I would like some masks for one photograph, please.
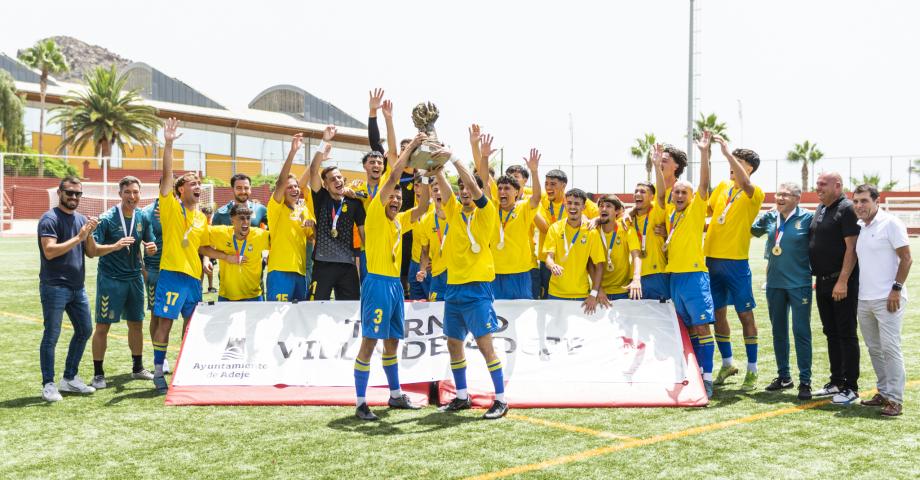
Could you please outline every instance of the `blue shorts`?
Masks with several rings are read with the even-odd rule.
[[[142,321],[145,316],[144,285],[142,276],[139,272],[134,278],[127,280],[121,280],[113,279],[103,274],[97,274],[96,305],[96,323],[118,323],[122,317],[127,321]]]
[[[500,326],[493,305],[494,299],[491,282],[471,282],[466,284],[454,285],[447,285],[445,297],[443,331],[447,337],[464,341],[468,333],[472,333],[474,338],[479,338],[488,334],[498,331]]]
[[[254,297],[246,299],[235,300],[231,300],[227,298],[220,296],[218,296],[218,301],[221,302],[259,302],[263,301],[263,297],[261,296]]]
[[[160,271],[157,267],[156,269],[147,269],[146,287],[147,303],[147,309],[153,312],[154,306],[154,301],[157,283]]]
[[[429,287],[429,292],[428,301],[443,301],[446,293],[447,283],[447,270],[438,275],[431,277],[431,281]]]
[[[646,275],[641,277],[642,299],[663,300],[671,299],[670,280],[670,274],[666,273],[657,273]]]
[[[542,279],[541,268],[538,266],[530,270],[532,287],[532,299],[540,299],[541,295],[542,285],[541,286]]]
[[[615,300],[627,300],[629,299],[629,295],[628,291],[623,293],[613,294],[607,294],[607,298],[612,301]]]
[[[361,308],[362,336],[366,338],[385,339],[404,339],[404,293],[400,278],[368,273],[362,283]]]
[[[188,320],[194,312],[197,303],[201,301],[201,281],[186,274],[167,270],[161,270],[156,288],[153,313],[159,317],[174,320],[178,319],[180,314]]]
[[[495,299],[504,299],[508,300],[525,299],[533,300],[532,281],[531,273],[529,270],[521,273],[511,274],[496,274],[496,277],[492,284]]]
[[[547,300],[555,300],[572,301],[576,301],[583,302],[586,298],[587,297],[573,298],[569,298],[559,297],[549,294],[547,296]]]
[[[409,300],[423,300],[428,298],[429,294],[429,288],[431,281],[430,277],[426,276],[424,281],[420,282],[416,281],[416,276],[420,269],[420,263],[410,260],[408,273],[409,293]]]
[[[712,298],[715,310],[720,309],[729,305],[734,305],[736,313],[742,313],[753,310],[756,306],[753,294],[752,283],[752,276],[748,260],[738,260],[711,258],[706,257],[706,263],[710,277]]]
[[[307,300],[307,290],[306,277],[295,272],[281,271],[276,270],[268,273],[267,278],[267,286],[266,299],[269,301],[279,301],[284,302],[298,300],[296,301]]]
[[[670,274],[671,299],[674,304],[676,312],[686,326],[704,325],[714,323],[714,312],[710,286],[709,275],[705,272],[687,272],[685,273],[674,273]]]

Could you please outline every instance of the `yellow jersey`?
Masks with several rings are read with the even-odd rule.
[[[197,209],[188,210],[181,204],[176,196],[171,193],[165,196],[159,195],[160,220],[162,225],[163,245],[163,250],[160,263],[160,269],[187,274],[197,280],[201,278],[202,270],[202,265],[198,250],[201,245],[209,245],[209,226],[206,216]]]
[[[589,259],[602,267],[605,263],[605,252],[597,229],[589,230],[584,222],[577,228],[572,227],[567,224],[567,220],[563,219],[551,225],[547,233],[543,249],[543,254],[554,253],[554,262],[563,267],[563,274],[559,276],[551,275],[549,286],[549,294],[556,297],[565,298],[583,298],[587,296],[591,287],[587,268]]]
[[[704,255],[712,258],[740,260],[749,258],[750,242],[752,237],[750,229],[759,212],[765,196],[760,187],[755,186],[753,195],[749,197],[742,189],[734,186],[733,182],[723,181],[711,193],[708,203],[712,210],[712,216],[708,229],[704,246]]]
[[[425,234],[424,229],[424,223],[426,218],[431,215],[434,215],[435,208],[434,203],[429,203],[429,207],[426,213],[423,214],[417,222],[413,223],[411,228],[412,242],[411,261],[418,263],[421,261],[422,239]]]
[[[429,256],[432,276],[438,275],[445,271],[447,267],[447,263],[442,253],[442,246],[446,241],[446,236],[449,229],[449,225],[445,219],[443,220],[438,218],[436,212],[432,212],[426,215],[420,228],[422,234],[420,245],[429,247]]]
[[[211,226],[210,231],[210,241],[213,248],[225,254],[242,255],[247,259],[245,264],[231,264],[222,259],[219,262],[219,296],[233,301],[249,299],[262,295],[261,281],[262,277],[262,253],[270,248],[269,233],[261,228],[251,227],[245,240],[241,241],[235,238],[233,226]]]
[[[531,207],[529,201],[519,201],[512,208],[511,212],[505,212],[499,206],[497,210],[498,216],[498,224],[492,235],[492,252],[495,263],[495,273],[500,274],[515,274],[529,271],[536,266],[535,259],[533,253],[533,221],[539,209]]]
[[[313,219],[312,209],[308,209],[305,203],[292,208],[285,203],[275,201],[274,197],[270,197],[267,213],[271,238],[271,250],[268,258],[267,271],[285,271],[306,275],[306,250],[307,234],[302,227],[302,222],[308,218]]]
[[[606,261],[601,266],[604,270],[602,285],[606,294],[619,294],[628,292],[626,287],[632,279],[633,270],[631,250],[641,250],[635,234],[631,235],[622,219],[618,219],[614,230],[608,233],[603,231],[600,225],[598,231],[605,254]],[[613,271],[609,270],[612,264]]]
[[[565,208],[565,201],[564,196],[561,202],[551,200],[545,192],[541,197],[540,207],[538,214],[542,216],[550,226],[558,221],[567,219],[567,214]],[[599,215],[599,209],[596,203],[588,198],[583,211],[583,215],[591,220]],[[545,261],[545,254],[543,250],[546,234],[540,232],[538,245],[539,257],[540,261]]]
[[[644,276],[653,274],[664,273],[666,268],[666,262],[663,250],[665,239],[653,233],[655,226],[666,223],[665,209],[660,208],[655,201],[647,214],[637,216],[636,222],[629,227],[628,233],[630,240],[635,242],[641,252],[645,251],[645,256],[642,260],[641,269],[641,275]]]
[[[462,211],[462,206],[455,196],[449,194],[442,203],[449,225],[454,226],[447,231],[447,238],[442,252],[446,258],[448,275],[447,284],[454,285],[476,282],[492,282],[495,277],[495,267],[490,243],[497,219],[496,205],[485,197],[486,205],[482,208],[476,207],[468,214]],[[475,240],[475,244],[470,241],[470,235]],[[473,252],[474,247],[479,252]]]
[[[366,246],[367,268],[369,273],[391,277],[399,278],[402,258],[402,237],[406,230],[411,228],[411,210],[397,213],[393,220],[388,218],[383,204],[378,200],[369,202],[369,207],[366,213],[365,230],[374,232],[366,237]]]
[[[667,207],[666,230],[671,238],[670,243],[666,242],[667,273],[706,272],[707,270],[703,254],[703,234],[708,204],[697,191],[688,206],[681,212],[677,212],[674,204]]]

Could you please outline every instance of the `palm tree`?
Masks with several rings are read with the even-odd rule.
[[[787,153],[787,160],[793,162],[802,162],[802,191],[808,191],[809,164],[814,164],[824,156],[823,152],[817,148],[817,144],[807,140],[800,144],[795,144],[793,149]]]
[[[153,132],[162,126],[162,120],[155,115],[156,108],[140,104],[141,98],[136,90],[123,91],[127,76],[117,74],[113,64],[109,69],[98,67],[85,77],[86,89],[81,92],[72,91],[64,100],[64,106],[53,109],[51,121],[63,125],[65,132],[62,139],[61,149],[70,146],[78,152],[92,141],[95,154],[105,157],[111,157],[112,146],[116,144],[124,151],[134,148],[128,141],[144,147],[154,144],[158,139]]]
[[[49,73],[54,75],[68,71],[69,67],[65,57],[54,40],[50,39],[40,40],[32,47],[21,52],[18,58],[25,64],[41,72],[40,81],[40,115],[38,149],[39,154],[44,153],[43,146],[43,137],[46,93]],[[38,170],[38,177],[43,176],[44,166],[43,158],[39,155]]]
[[[730,140],[727,134],[727,127],[725,122],[719,122],[716,114],[712,113],[707,115],[700,113],[700,119],[694,121],[695,125],[693,131],[693,139],[698,141],[703,131],[708,131],[715,135],[719,135],[726,140]]]
[[[20,152],[24,144],[24,127],[23,123],[24,109],[24,99],[16,91],[14,80],[11,75],[4,70],[0,70],[0,131],[2,131],[2,142],[4,146],[0,151]]]
[[[881,175],[877,172],[873,172],[869,174],[863,173],[861,178],[851,178],[851,183],[854,190],[857,186],[866,184],[875,186],[881,190],[886,192],[891,191],[897,186],[898,182],[897,180],[892,180],[883,185],[881,182]]]
[[[651,182],[651,173],[652,169],[651,154],[651,150],[656,142],[656,136],[652,133],[645,133],[642,137],[635,138],[636,144],[630,148],[630,152],[636,159],[640,160],[645,159],[645,168],[647,172],[647,181]]]

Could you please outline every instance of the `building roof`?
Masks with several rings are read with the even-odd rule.
[[[10,73],[15,81],[29,82],[37,84],[40,82],[41,75],[15,58],[0,53],[0,69],[5,70]],[[55,81],[49,77],[48,82],[49,85],[54,85]]]
[[[220,109],[226,108],[178,79],[171,77],[143,62],[133,62],[120,72],[129,76],[126,85],[128,89],[137,89],[141,96],[147,99],[172,103],[189,105]]]
[[[300,87],[284,84],[280,84],[268,88],[259,93],[249,104],[250,109],[284,113],[304,121],[319,124],[332,124],[340,126],[362,129],[368,128],[365,124],[344,112],[334,105],[311,94]]]

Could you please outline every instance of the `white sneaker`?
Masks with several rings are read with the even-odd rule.
[[[106,388],[107,384],[104,375],[97,375],[93,377],[91,384],[92,388],[97,390]]]
[[[76,376],[71,380],[62,379],[59,384],[59,391],[63,392],[80,393],[84,393],[86,394],[95,392],[96,389],[85,384],[79,376]]]
[[[832,397],[832,403],[836,405],[850,405],[857,401],[859,398],[858,394],[850,389],[844,389]]]
[[[153,373],[146,369],[142,369],[141,371],[137,372],[132,372],[131,376],[133,379],[148,380],[153,380]]]
[[[42,392],[42,397],[45,401],[50,402],[55,402],[60,401],[63,399],[58,390],[54,382],[49,382],[44,385]]]
[[[172,373],[171,370],[169,363],[167,359],[164,359],[163,366],[163,373],[165,374]]]

